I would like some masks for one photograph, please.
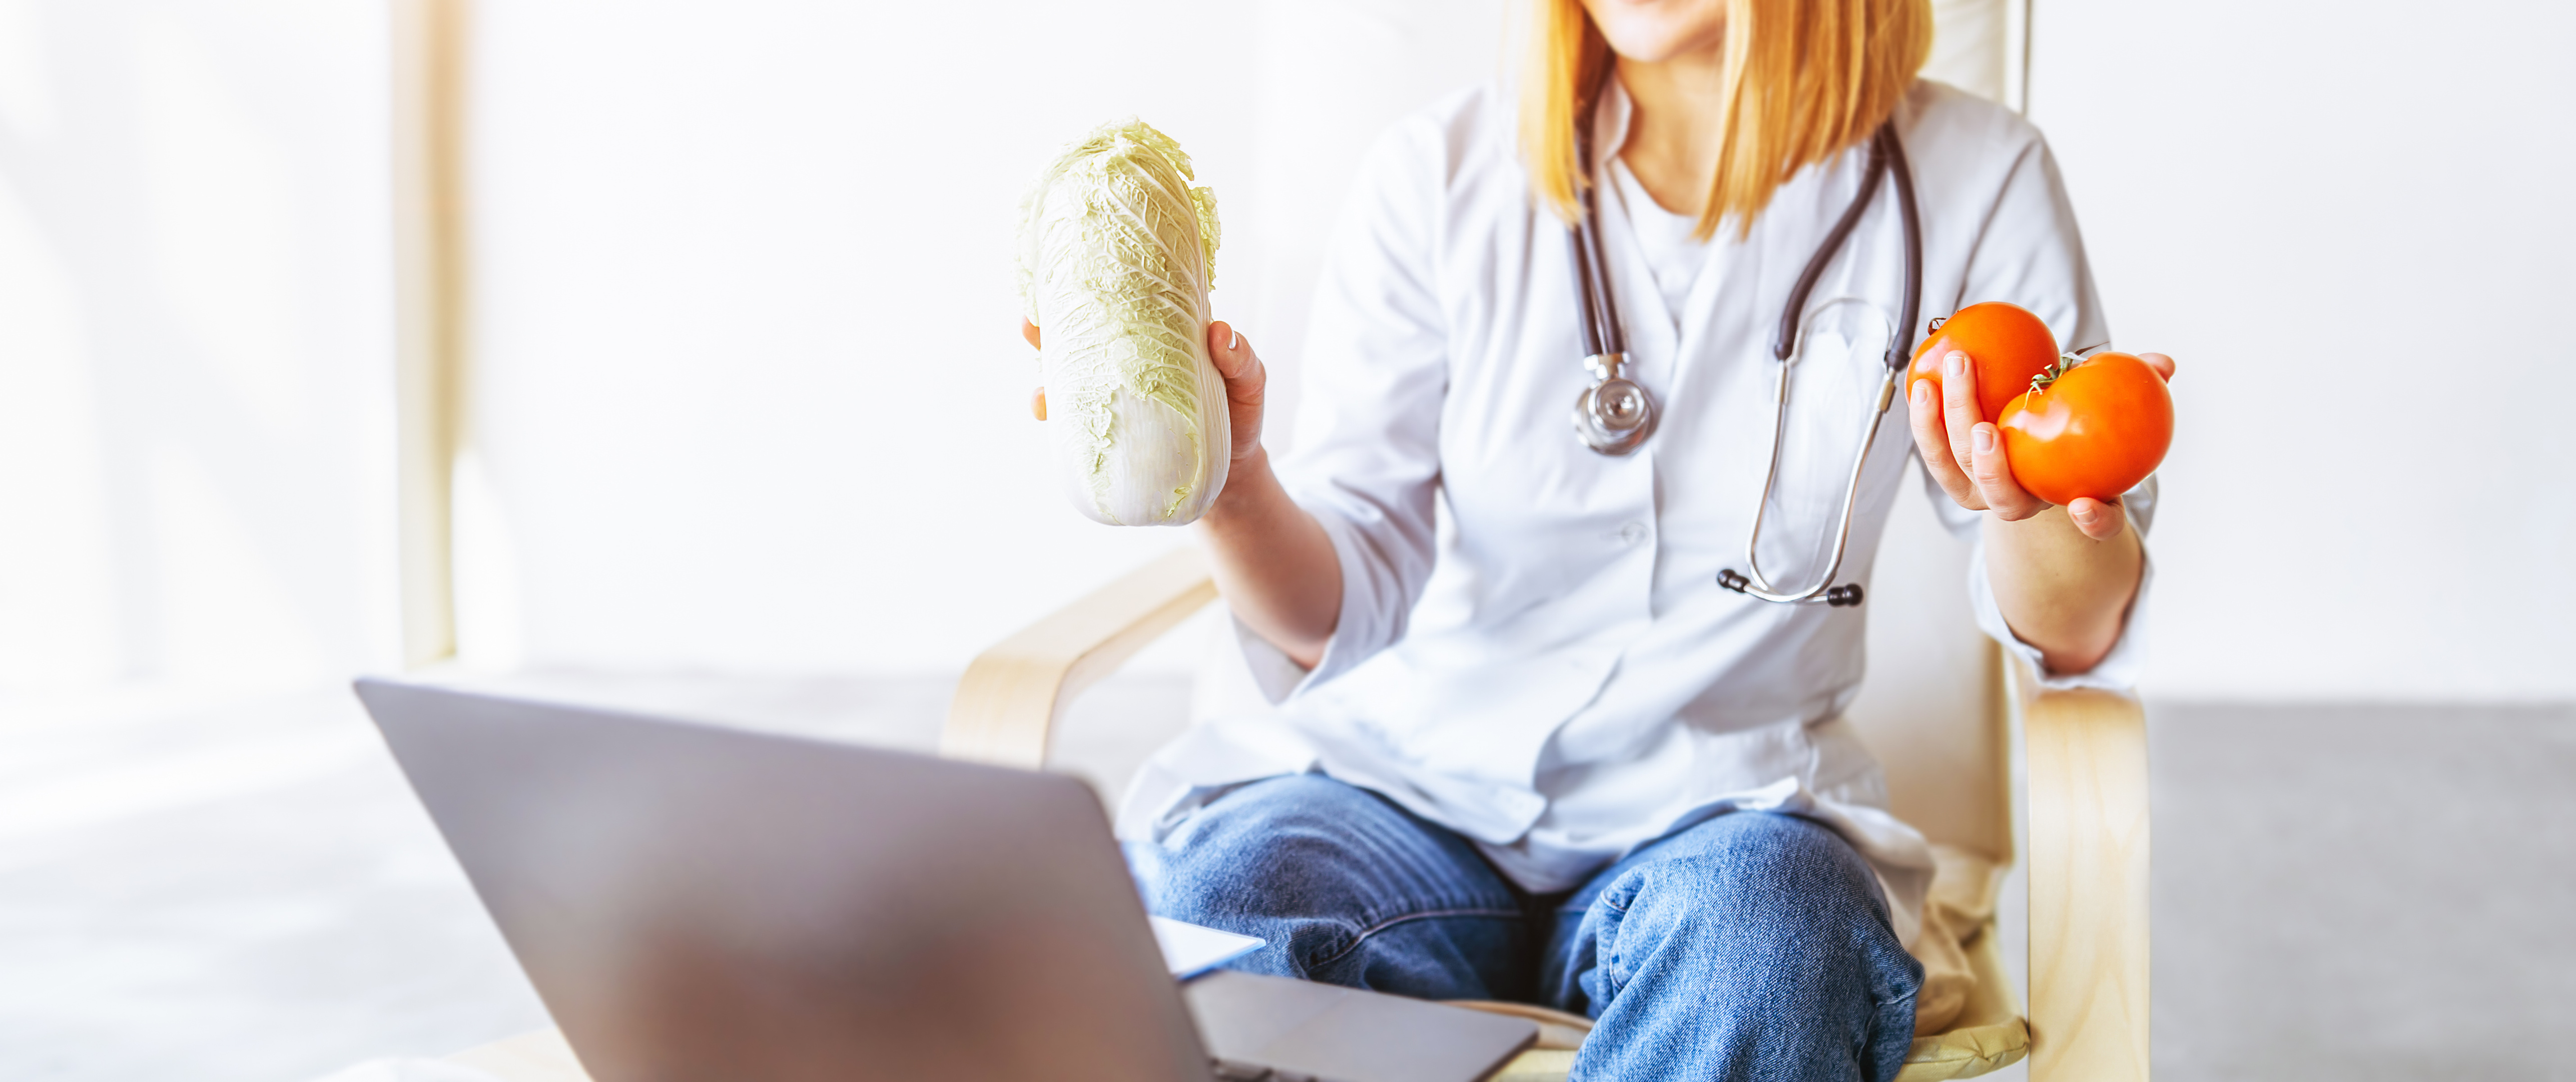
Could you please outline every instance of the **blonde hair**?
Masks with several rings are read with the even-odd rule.
[[[1710,196],[1695,233],[1705,241],[1732,215],[1742,238],[1783,181],[1868,138],[1895,108],[1929,55],[1933,27],[1929,0],[1727,0],[1721,147]],[[1538,199],[1568,223],[1580,216],[1578,183],[1588,183],[1588,172],[1577,163],[1576,118],[1589,118],[1615,63],[1611,48],[1579,0],[1531,0],[1538,19],[1522,84],[1520,147]]]

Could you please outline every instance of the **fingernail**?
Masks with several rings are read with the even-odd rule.
[[[1916,405],[1929,405],[1931,392],[1928,381],[1917,381],[1914,385],[1910,395],[1912,403]]]
[[[1241,349],[1242,340],[1240,334],[1229,327],[1229,332],[1230,336],[1227,350],[1230,352]]]
[[[1966,355],[1959,351],[1952,351],[1944,357],[1945,375],[1958,375],[1964,372],[1967,361]]]
[[[1973,442],[1975,451],[1979,453],[1989,453],[1994,450],[1995,432],[1990,426],[1980,424],[1974,430]]]
[[[2070,509],[2070,515],[2078,525],[2089,527],[2095,524],[2099,516],[2097,510],[2089,509],[2079,511]]]

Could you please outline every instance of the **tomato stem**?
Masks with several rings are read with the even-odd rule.
[[[2085,359],[2073,353],[2061,353],[2057,361],[2033,376],[2024,395],[2023,408],[2029,409],[2029,398],[2042,392],[2069,371],[2083,363]]]
[[[2035,394],[2045,389],[2072,369],[2082,364],[2085,359],[2072,353],[2062,353],[2057,361],[2031,378],[2028,394]]]

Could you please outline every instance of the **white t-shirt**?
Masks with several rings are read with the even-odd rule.
[[[1719,273],[1709,265],[1708,243],[1693,236],[1698,219],[1663,209],[1619,157],[1613,158],[1609,169],[1614,179],[1614,191],[1634,230],[1640,254],[1644,256],[1654,282],[1666,301],[1665,309],[1676,322],[1702,272]],[[1622,317],[1633,320],[1642,315],[1622,307]]]

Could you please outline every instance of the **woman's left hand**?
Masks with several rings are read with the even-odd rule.
[[[1974,366],[1966,353],[1954,350],[1942,359],[1942,373],[1937,400],[1932,380],[1915,381],[1909,403],[1910,422],[1923,462],[1935,482],[1960,505],[1971,510],[1993,510],[2003,521],[2020,521],[2043,512],[2053,505],[2023,489],[2011,472],[1997,426],[1978,417]],[[2070,522],[2087,537],[2099,541],[2116,537],[2127,521],[2116,504],[2082,496],[2067,507]],[[2174,361],[2164,354],[2147,353],[2138,355],[2168,380],[2174,374]]]

